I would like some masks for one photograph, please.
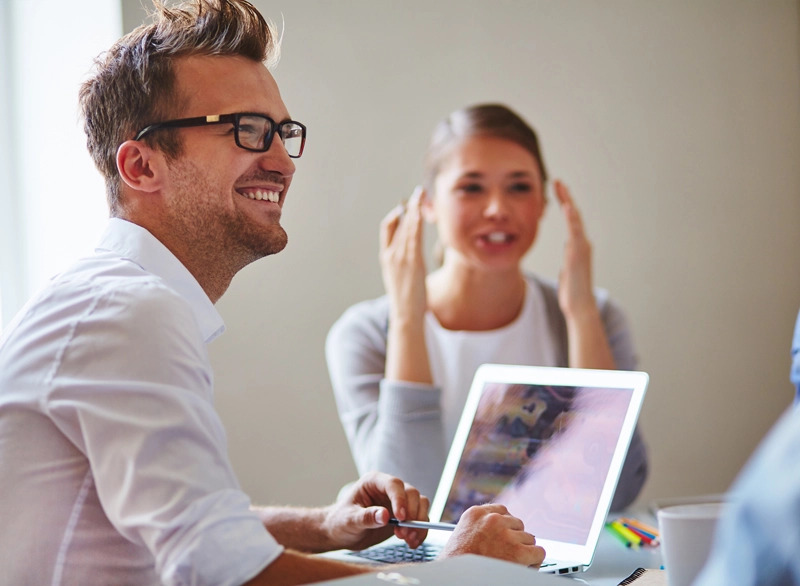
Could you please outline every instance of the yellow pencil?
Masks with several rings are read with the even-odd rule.
[[[605,527],[611,535],[622,543],[625,547],[629,548],[633,547],[632,546],[631,542],[624,536],[609,522],[605,523]]]
[[[611,522],[612,527],[628,540],[631,543],[631,547],[639,547],[642,541],[640,536],[630,530],[618,521]]]

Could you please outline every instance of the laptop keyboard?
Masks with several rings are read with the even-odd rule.
[[[394,544],[382,546],[374,546],[366,550],[349,552],[350,555],[368,559],[375,562],[388,563],[428,562],[434,559],[438,556],[442,549],[442,545],[435,545],[424,543],[416,549],[411,549],[406,543],[401,544]]]
[[[366,559],[374,562],[387,564],[400,563],[427,562],[434,560],[441,552],[443,546],[424,543],[416,549],[411,549],[406,543],[372,546],[366,550],[346,552],[350,555]],[[557,563],[545,561],[540,565],[540,571],[561,574],[581,571],[579,567],[569,568],[562,568],[558,570],[549,569]]]

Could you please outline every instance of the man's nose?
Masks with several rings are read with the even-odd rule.
[[[296,166],[293,160],[289,155],[282,141],[275,136],[267,151],[262,154],[259,164],[265,170],[277,172],[287,177],[291,177],[296,172]]]

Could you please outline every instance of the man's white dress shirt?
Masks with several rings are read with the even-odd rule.
[[[4,333],[0,346],[0,583],[51,585],[134,584],[240,584],[253,577],[283,551],[249,507],[249,498],[242,492],[228,457],[225,432],[213,405],[213,375],[205,346],[225,329],[220,316],[194,277],[153,235],[135,224],[112,218],[94,256],[80,260],[30,301]]]

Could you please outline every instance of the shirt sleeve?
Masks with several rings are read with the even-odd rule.
[[[47,407],[54,424],[88,457],[98,495],[108,519],[124,537],[151,550],[156,570],[165,584],[240,584],[253,577],[283,551],[249,507],[249,500],[240,488],[229,461],[224,429],[212,405],[212,374],[202,338],[189,306],[169,290],[153,283],[117,288],[99,297],[79,318],[52,372]]]
[[[385,367],[388,306],[382,298],[358,304],[348,309],[329,331],[326,342],[326,357],[339,415],[359,473],[376,470],[395,475],[412,484],[430,499],[434,496],[445,460],[445,444],[440,405],[440,390],[436,386],[384,380]],[[418,450],[419,445],[426,445],[426,450]]]

